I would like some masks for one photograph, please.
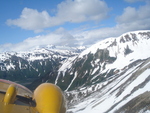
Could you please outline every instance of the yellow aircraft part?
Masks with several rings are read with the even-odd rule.
[[[4,97],[4,100],[3,100],[5,104],[13,104],[16,98],[17,92],[17,90],[14,84],[10,84],[10,86],[8,88]]]
[[[36,88],[34,92],[33,99],[34,99],[36,103],[36,107],[39,112],[40,113],[65,113],[66,111],[65,105],[64,102],[64,98],[62,92],[59,87],[53,84],[49,83],[44,83],[42,84]]]

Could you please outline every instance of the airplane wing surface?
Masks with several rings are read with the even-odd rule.
[[[36,113],[35,109],[33,109],[33,107],[31,106],[33,106],[31,102],[32,92],[30,90],[23,86],[13,82],[1,79],[0,80],[0,113]],[[3,100],[4,102],[4,98],[8,89],[8,87],[12,84],[14,84],[17,89],[17,93],[15,101],[13,104],[4,103]]]
[[[48,83],[43,83],[36,88],[33,93],[27,88],[17,83],[6,80],[0,79],[0,113],[51,113],[49,112],[56,113],[65,113],[66,111],[66,106],[65,99],[63,93],[59,87],[54,84]]]

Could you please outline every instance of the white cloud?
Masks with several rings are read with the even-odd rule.
[[[117,17],[117,22],[119,23],[132,22],[137,18],[138,18],[137,12],[135,8],[131,7],[128,7],[124,9],[124,13],[120,16]]]
[[[43,30],[45,28],[60,25],[65,23],[66,22],[78,23],[91,20],[96,21],[100,21],[104,19],[108,16],[108,10],[109,10],[106,3],[104,1],[98,0],[67,0],[65,1],[60,3],[57,7],[55,16],[50,16],[50,14],[46,11],[38,12],[37,10],[28,8],[24,8],[19,18],[17,19],[9,19],[5,22],[9,25],[14,25],[22,28],[23,29],[30,30],[34,30],[35,32],[39,32]]]
[[[35,30],[36,32],[41,31],[42,31],[43,28],[48,27],[48,24],[50,24],[51,17],[49,15],[46,11],[38,12],[37,10],[26,8],[24,8],[21,15],[20,14],[20,18],[12,20],[12,19],[7,20],[6,24],[7,23],[9,25],[15,25],[22,28],[23,29],[31,30]]]
[[[74,37],[73,35],[72,35],[63,28],[60,28],[55,31],[49,34],[45,35],[39,35],[34,37],[30,37],[25,40],[22,42],[15,44],[10,44],[12,43],[1,45],[0,46],[0,52],[9,51],[22,51],[31,50],[31,49],[36,47],[39,46],[43,46],[51,44],[55,45],[64,46],[64,45],[72,47],[72,46],[76,46],[77,42],[77,41]]]
[[[134,7],[129,7],[125,8],[123,13],[120,17],[119,15],[116,20],[117,20],[118,26],[122,26],[124,28],[128,28],[130,30],[146,29],[150,29],[150,14],[149,16],[150,9],[150,5],[149,3],[145,4],[147,5],[141,6],[137,9],[133,8]]]
[[[150,14],[149,16],[150,9],[150,5],[147,1],[147,4],[143,6],[141,6],[137,9],[132,7],[129,7],[125,8],[123,14],[119,16],[116,18],[117,24],[116,26],[112,27],[104,28],[88,31],[82,33],[77,35],[79,37],[85,37],[80,39],[85,45],[88,44],[95,43],[100,40],[110,37],[114,37],[119,36],[123,33],[131,31],[140,30],[149,30],[150,28]]]
[[[82,22],[84,21],[93,20],[100,21],[104,19],[108,16],[107,14],[109,9],[108,9],[107,5],[104,1],[98,0],[66,0],[66,1],[61,3],[61,4],[58,5],[58,10],[57,17],[59,17],[65,21],[76,22],[74,23],[78,22]]]
[[[0,51],[5,50],[9,48],[9,50],[19,51],[22,50],[27,50],[33,47],[42,45],[51,44],[60,45],[64,45],[75,46],[79,44],[87,45],[95,43],[100,40],[110,37],[114,37],[119,36],[123,33],[130,31],[150,29],[150,14],[149,16],[150,8],[150,4],[148,1],[147,4],[139,7],[140,8],[129,7],[125,8],[122,14],[116,18],[117,24],[116,26],[112,27],[96,29],[97,30],[91,30],[83,32],[82,29],[84,28],[81,28],[81,32],[79,29],[76,30],[80,32],[73,33],[75,32],[73,31],[67,31],[63,28],[60,28],[53,32],[49,34],[45,35],[41,35],[34,37],[29,38],[20,43],[14,45],[12,44],[7,44],[0,47]],[[74,19],[73,22],[76,22],[76,19]],[[65,7],[65,5],[60,6],[63,7]],[[73,2],[69,1],[67,1],[71,3]],[[65,16],[63,20],[64,22],[65,18]],[[68,4],[70,3],[64,2]],[[58,15],[61,17],[58,13],[57,17]],[[60,22],[56,21],[59,23],[62,23]],[[68,11],[71,12],[73,11]]]

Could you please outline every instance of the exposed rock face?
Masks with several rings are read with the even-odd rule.
[[[150,111],[150,92],[148,91],[146,92],[142,94],[141,94],[130,101],[123,106],[118,110],[115,111],[115,113],[122,113],[120,112],[127,113],[144,113]]]

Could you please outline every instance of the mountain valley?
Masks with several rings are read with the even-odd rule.
[[[111,37],[101,41],[95,44],[88,48],[83,47],[79,48],[58,47],[52,46],[41,47],[24,52],[8,52],[0,53],[0,78],[18,82],[32,90],[33,90],[40,84],[46,82],[50,82],[55,84],[59,86],[64,92],[67,102],[68,109],[67,113],[150,113],[150,53],[150,30],[144,30],[142,31],[137,31],[125,33],[118,37]]]

